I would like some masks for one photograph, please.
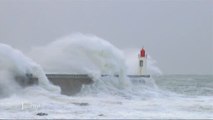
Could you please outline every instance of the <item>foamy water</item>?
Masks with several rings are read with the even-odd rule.
[[[149,85],[146,85],[146,80],[145,83],[132,84],[136,86],[132,91],[128,89],[129,90],[116,90],[112,92],[100,92],[96,94],[92,93],[91,92],[85,95],[80,94],[75,96],[70,97],[58,94],[54,94],[39,87],[31,87],[23,90],[21,94],[12,95],[11,97],[7,98],[1,99],[1,113],[0,111],[1,118],[102,118],[100,119],[107,118],[188,118],[192,118],[196,119],[200,118],[213,118],[212,111],[213,113],[213,105],[212,101],[213,99],[212,95],[204,96],[206,95],[189,95],[181,94],[177,92],[168,91],[164,91],[158,88],[153,87]],[[37,116],[36,114],[40,112],[48,113],[48,116]],[[173,84],[163,84],[168,86],[176,88],[180,87]],[[192,79],[196,79],[196,77],[191,77]],[[161,88],[162,86],[158,86]]]
[[[34,76],[39,78],[39,86],[40,86],[53,92],[56,91],[60,92],[60,90],[58,87],[54,86],[51,84],[49,82],[45,75],[45,74],[40,66],[24,55],[24,54],[17,50],[9,46],[4,44],[0,44],[0,76],[1,74],[0,83],[0,97],[2,96],[6,96],[17,92],[18,91],[22,89],[15,81],[15,77],[18,76],[26,76],[26,74],[33,74]]]
[[[1,71],[0,94],[2,97],[0,100],[0,118],[78,118],[135,118],[213,118],[213,103],[212,76],[204,76],[200,77],[195,75],[193,76],[158,76],[153,78],[139,79],[130,79],[126,77],[129,66],[123,56],[123,52],[108,42],[102,39],[92,35],[75,34],[58,40],[48,45],[35,48],[29,54],[33,60],[30,59],[25,56],[20,52],[6,45],[1,44],[0,49]],[[95,83],[91,85],[84,85],[80,93],[74,96],[69,96],[61,95],[58,87],[50,84],[45,76],[45,72],[52,73],[86,73],[94,77]],[[18,84],[15,83],[14,76],[18,75],[25,75],[26,73],[30,73],[39,78],[39,85],[25,88],[21,88]],[[108,74],[118,74],[122,76],[120,78],[112,77],[107,77],[101,78],[99,75],[103,73]],[[159,73],[159,70],[153,62],[148,69],[153,73]],[[46,113],[49,115],[43,116],[35,115],[40,112]],[[32,60],[38,63],[43,67],[41,67]]]

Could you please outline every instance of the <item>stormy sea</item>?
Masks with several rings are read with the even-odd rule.
[[[133,66],[134,60],[125,60],[122,51],[114,46],[110,43],[102,39],[92,35],[75,34],[75,35],[68,36],[55,41],[47,45],[34,48],[28,53],[23,53],[6,44],[0,44],[0,119],[7,119],[64,119],[68,118],[73,119],[147,119],[207,119],[213,119],[213,75],[194,75],[172,74],[170,75],[162,74],[155,64],[154,60],[150,56],[147,61],[147,74],[151,74],[151,78],[128,78],[129,72],[137,71],[137,62]],[[58,73],[87,74],[92,76],[94,83],[87,85],[83,85],[80,92],[72,96],[62,95],[60,87],[52,84],[45,75],[47,73]],[[20,86],[16,81],[16,76],[24,76],[29,73],[38,78],[38,85],[34,85],[25,87]],[[120,77],[109,76],[103,77],[99,77],[103,74],[119,74]]]

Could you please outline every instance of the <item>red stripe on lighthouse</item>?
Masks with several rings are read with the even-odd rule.
[[[145,50],[142,48],[140,52],[140,56],[143,57],[145,57]]]

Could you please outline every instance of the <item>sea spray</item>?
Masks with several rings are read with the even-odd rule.
[[[147,64],[147,70],[149,74],[156,75],[162,75],[163,73],[160,68],[156,65],[157,63],[157,61],[152,58],[151,55],[148,55],[147,60],[148,61]]]
[[[30,54],[30,56],[34,59],[39,63],[40,63],[46,72],[55,73],[71,73],[69,74],[81,73],[86,74],[84,73],[99,74],[118,74],[124,72],[126,66],[125,65],[123,61],[124,57],[122,52],[107,41],[104,40],[93,35],[85,35],[78,33],[80,34],[73,34],[66,37],[64,37],[53,42],[45,46],[37,47],[34,48]],[[116,67],[119,66],[121,67]]]
[[[86,35],[78,33],[79,34],[73,34],[68,36],[57,40],[45,46],[37,47],[32,50],[29,55],[42,66],[47,73],[68,74],[87,74],[92,77],[94,81],[99,80],[102,74],[110,75],[111,76],[115,75],[119,75],[119,79],[117,79],[117,82],[113,81],[112,87],[116,87],[123,88],[130,85],[130,83],[126,77],[126,67],[123,52],[117,48],[110,43],[96,36],[92,35]]]
[[[29,55],[30,57],[36,61],[42,66],[46,73],[65,74],[87,74],[92,77],[95,82],[89,85],[84,85],[82,89],[81,94],[98,93],[108,93],[112,94],[123,93],[127,91],[135,90],[131,88],[132,84],[127,75],[127,64],[125,63],[125,59],[133,59],[126,56],[125,57],[122,51],[114,46],[109,42],[94,35],[88,35],[77,33],[79,34],[72,34],[57,40],[47,45],[33,48]],[[155,86],[155,83],[151,80],[144,80],[149,84],[154,84],[154,85],[148,85],[151,87]],[[100,76],[104,74],[104,75],[108,75],[110,76],[102,77]],[[120,77],[114,77],[114,75],[118,75]],[[137,58],[137,55],[131,57]]]
[[[0,95],[2,96],[6,96],[17,92],[23,88],[16,82],[16,76],[26,76],[26,74],[31,74],[35,77],[39,78],[39,86],[41,86],[45,89],[52,91],[59,91],[61,90],[57,87],[50,84],[43,71],[41,67],[30,59],[25,56],[24,54],[8,45],[0,43],[0,76],[1,74],[0,81],[0,91],[1,89]]]
[[[141,48],[135,49],[137,48],[125,48],[127,49],[123,49],[123,50],[125,54],[125,62],[127,66],[127,73],[130,74],[139,74],[139,62],[138,55],[140,51]],[[155,61],[151,56],[151,53],[150,55],[148,51],[147,56],[147,74],[154,75],[162,75],[162,71],[160,69],[157,65],[156,59]]]
[[[177,75],[171,77],[165,76],[155,76],[159,79],[158,83],[159,87],[167,88],[181,93],[183,92],[191,95],[191,91],[196,92],[193,96],[167,94],[163,96],[159,96],[159,91],[146,84],[151,79],[145,79],[145,83],[135,83],[130,90],[118,89],[120,87],[113,87],[119,85],[117,79],[111,76],[105,77],[105,80],[97,80],[95,83],[99,82],[99,84],[93,84],[94,86],[90,90],[94,92],[95,85],[97,85],[97,92],[105,91],[112,94],[109,95],[103,94],[97,97],[90,94],[87,96],[76,96],[70,97],[58,94],[55,94],[46,90],[39,86],[28,87],[22,90],[23,94],[14,95],[0,100],[0,117],[3,119],[41,119],[45,118],[52,119],[66,119],[71,118],[82,119],[112,119],[116,118],[121,119],[145,119],[149,118],[151,119],[155,118],[160,119],[209,119],[213,118],[212,111],[213,113],[212,81],[212,76],[202,76],[197,79],[198,75],[186,76],[185,77]],[[35,69],[38,72],[31,72],[40,78],[46,77],[41,70],[35,68],[28,64],[28,60],[24,61],[25,66],[18,63],[19,67],[13,67],[17,64],[6,64],[11,62],[14,63],[16,59],[8,59],[7,53],[9,54],[8,50],[1,47],[1,56],[0,60],[1,64],[0,83],[4,80],[9,83],[11,82],[6,80],[13,80],[14,74],[24,74],[25,70],[29,72]],[[43,112],[49,115],[47,116],[38,116],[37,114]],[[30,70],[23,69],[19,70],[18,68],[27,68]],[[65,59],[63,64],[68,63]],[[187,92],[183,89],[181,88],[187,88]],[[48,51],[45,53],[50,53],[53,51]],[[42,59],[42,58],[38,53],[38,57]],[[58,58],[51,57],[53,60]],[[9,87],[7,83],[3,84]],[[6,50],[5,54],[2,53]],[[19,55],[18,58],[22,58]],[[138,98],[136,99],[130,99],[132,98]],[[181,77],[181,80],[178,78]],[[14,49],[12,49],[13,53]]]

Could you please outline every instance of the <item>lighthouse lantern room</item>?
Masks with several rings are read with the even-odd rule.
[[[139,58],[139,74],[141,75],[145,75],[146,73],[146,62],[147,56],[144,48],[142,48],[138,56]]]

